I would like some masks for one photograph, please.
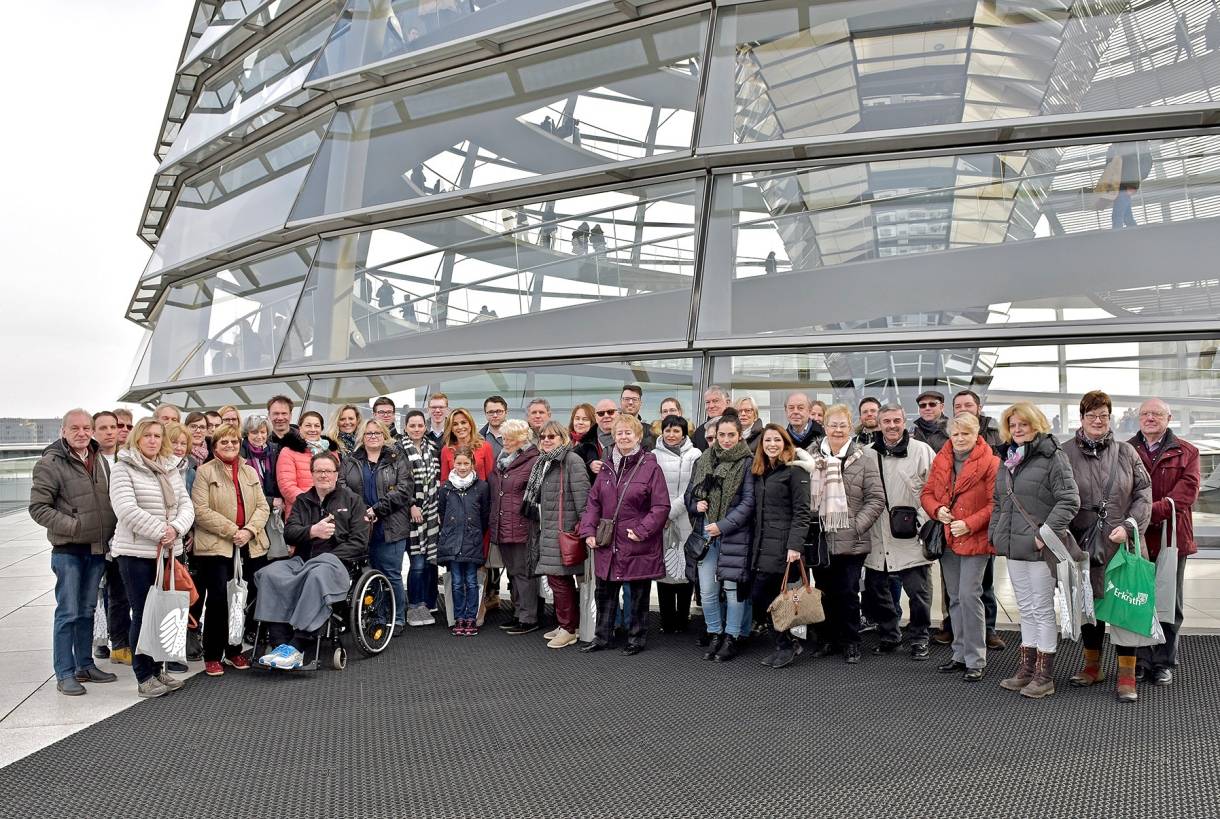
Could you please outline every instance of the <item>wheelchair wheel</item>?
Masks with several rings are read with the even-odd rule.
[[[337,671],[345,669],[347,661],[347,653],[345,649],[340,646],[335,646],[332,651],[329,661],[330,668]]]
[[[388,645],[392,636],[395,613],[395,599],[388,579],[382,572],[367,568],[353,584],[348,623],[350,636],[358,649],[366,655],[373,656],[383,651]]]

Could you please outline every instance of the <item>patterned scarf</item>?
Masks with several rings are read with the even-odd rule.
[[[740,440],[732,449],[724,450],[715,442],[698,458],[691,479],[691,485],[695,487],[693,497],[697,500],[706,500],[708,504],[704,519],[711,522],[722,520],[741,487],[753,453],[745,442]]]
[[[1022,444],[1016,444],[1015,442],[1009,445],[1009,451],[1005,459],[1004,464],[1010,473],[1014,473],[1019,465],[1023,460],[1026,454],[1026,445]]]
[[[523,497],[524,501],[536,508],[540,508],[542,484],[551,465],[561,461],[571,450],[571,445],[562,445],[548,452],[539,451],[539,455],[532,466]]]
[[[305,442],[311,455],[316,455],[320,453],[328,451],[330,448],[330,441],[323,436],[316,441],[310,441],[306,440]]]
[[[1081,451],[1086,455],[1095,458],[1100,457],[1101,453],[1113,441],[1113,432],[1109,431],[1100,439],[1095,441],[1087,436],[1082,426],[1076,433],[1076,441]]]
[[[191,456],[194,458],[197,465],[201,465],[208,460],[208,450],[206,440],[198,445],[193,445],[190,451]]]
[[[270,451],[269,446],[257,447],[247,441],[246,446],[248,454],[247,463],[256,471],[261,483],[266,480],[266,474],[270,471],[271,467]]]
[[[355,432],[347,433],[339,432],[338,436],[341,452],[349,454],[355,451],[357,447],[356,435]]]
[[[821,527],[825,531],[837,531],[852,528],[852,517],[847,501],[842,472],[863,455],[864,450],[858,446],[844,460],[841,456],[851,450],[852,445],[850,441],[838,455],[832,452],[828,439],[823,439],[814,460],[816,467],[811,478],[811,495],[813,507],[817,509]]]

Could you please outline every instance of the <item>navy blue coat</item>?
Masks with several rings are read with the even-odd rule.
[[[483,564],[485,560],[484,543],[490,515],[490,489],[487,482],[476,477],[475,482],[465,490],[458,489],[448,480],[441,485],[438,493],[440,528],[437,556],[437,563],[442,565],[457,561]]]
[[[741,485],[723,518],[715,522],[721,531],[719,553],[717,561],[717,579],[723,581],[747,582],[751,575],[755,494],[754,489],[755,478],[749,470],[750,464],[748,459],[745,465],[746,471]],[[692,480],[685,495],[685,503],[692,520],[700,516],[695,510],[696,501],[694,497],[695,485]]]

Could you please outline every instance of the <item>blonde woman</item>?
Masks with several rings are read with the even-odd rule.
[[[1020,662],[1014,675],[1002,681],[1001,686],[1030,698],[1042,698],[1054,694],[1054,663],[1058,637],[1054,596],[1056,583],[1039,530],[1047,525],[1067,546],[1071,541],[1068,528],[1080,508],[1079,492],[1068,457],[1052,434],[1046,417],[1036,406],[1022,401],[1007,408],[1001,416],[1002,462],[996,481],[988,537],[999,555],[1005,556],[1020,616],[1021,636]]]
[[[331,422],[326,434],[337,443],[341,460],[351,455],[362,443],[359,432],[363,418],[361,412],[355,405],[346,404],[338,408],[332,417]]]

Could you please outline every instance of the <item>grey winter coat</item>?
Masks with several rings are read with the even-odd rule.
[[[386,543],[409,539],[413,525],[410,518],[410,508],[415,498],[412,464],[404,453],[396,447],[388,446],[383,448],[377,463],[373,468],[376,484],[377,503],[372,507],[382,525],[383,539]],[[340,483],[363,500],[363,465],[368,463],[368,455],[362,446],[340,461]]]
[[[1080,505],[1079,493],[1069,459],[1053,436],[1040,433],[1027,445],[1026,455],[1013,474],[1002,462],[997,474],[992,516],[989,526],[989,538],[997,553],[1011,560],[1034,561],[1049,559],[1034,543],[1038,528],[1046,524],[1070,546],[1069,525],[1078,512]],[[1018,509],[1012,495],[1016,496],[1034,524],[1032,528]]]
[[[583,459],[574,452],[568,452],[561,464],[551,464],[542,482],[539,499],[539,521],[532,524],[533,531],[531,536],[537,538],[538,548],[538,561],[535,572],[539,575],[575,575],[584,573],[584,564],[573,566],[563,566],[559,545],[560,519],[559,501],[561,472],[564,481],[563,496],[563,529],[571,532],[577,529],[586,504],[590,483]]]
[[[1149,524],[1152,503],[1151,480],[1136,450],[1130,444],[1111,438],[1092,455],[1076,438],[1065,444],[1063,448],[1071,465],[1079,493],[1080,508],[1069,527],[1081,548],[1090,553],[1093,569],[1090,574],[1094,597],[1100,600],[1104,587],[1104,567],[1117,552],[1119,545],[1110,541],[1109,534],[1116,526],[1124,525],[1130,542],[1138,530],[1141,536]],[[1113,475],[1112,488],[1105,502],[1101,525],[1097,526],[1103,502],[1103,494]],[[1135,530],[1125,521],[1131,517],[1136,523]]]
[[[34,467],[29,507],[29,512],[33,520],[46,529],[48,539],[54,548],[71,545],[88,546],[91,554],[103,555],[116,527],[116,520],[109,495],[110,470],[94,441],[90,443],[94,459],[94,469],[91,475],[84,464],[70,449],[63,438],[46,448]]]
[[[885,504],[876,457],[870,456],[871,452],[853,441],[843,459],[844,463],[852,462],[842,470],[846,497],[853,528],[827,532],[826,537],[832,555],[848,556],[867,555],[871,550],[871,527],[884,512]],[[794,465],[807,470],[811,477],[811,494],[813,473],[817,467],[813,456],[803,450],[798,450]],[[811,495],[811,514],[816,516],[817,512]],[[860,457],[853,457],[857,451],[861,453]]]

